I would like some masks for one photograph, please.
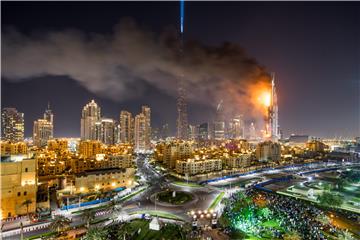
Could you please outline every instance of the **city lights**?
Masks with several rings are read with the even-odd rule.
[[[331,5],[313,4],[266,4],[219,1],[215,4],[200,3],[193,4],[180,0],[178,4],[102,2],[91,4],[60,2],[55,5],[38,3],[17,4],[3,3],[2,63],[1,156],[0,201],[1,239],[129,239],[169,239],[173,240],[196,239],[358,239],[360,226],[360,143],[355,88],[348,90],[356,78],[358,61],[353,47],[359,44],[354,37],[359,30],[355,22],[360,4],[353,2]],[[334,23],[338,23],[337,30],[332,32]]]

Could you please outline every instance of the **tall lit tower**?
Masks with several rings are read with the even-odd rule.
[[[184,84],[184,75],[185,74],[181,73],[180,78],[178,89],[177,110],[178,114],[177,121],[177,137],[178,139],[187,140],[188,138],[188,124],[187,111],[186,96],[186,92]],[[184,26],[184,0],[180,0],[180,46],[179,51],[180,55],[180,59],[182,59],[184,49],[183,48],[184,42],[183,44]]]
[[[272,74],[271,89],[271,100],[270,105],[268,109],[268,136],[269,134],[271,140],[276,141],[280,138],[279,128],[278,117],[278,109],[277,96],[275,84],[275,74]]]
[[[97,135],[96,132],[96,123],[100,121],[101,121],[101,109],[93,99],[92,101],[85,105],[83,108],[81,116],[81,139],[84,140],[99,140]]]
[[[51,109],[50,108],[50,102],[48,102],[48,104],[47,108],[44,113],[44,119],[45,119],[52,124],[53,124],[54,116]]]

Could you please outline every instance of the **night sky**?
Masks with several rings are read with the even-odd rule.
[[[225,41],[237,43],[245,49],[249,56],[253,57],[268,70],[276,73],[279,104],[279,122],[285,136],[294,133],[323,137],[346,136],[360,136],[360,2],[290,2],[188,2],[185,6],[185,39],[198,41],[210,45],[219,45]],[[31,136],[33,120],[41,117],[49,100],[55,115],[55,137],[79,136],[81,108],[91,99],[95,99],[101,107],[104,116],[118,119],[120,110],[128,110],[135,114],[139,112],[142,104],[151,106],[153,126],[158,127],[167,122],[175,132],[176,108],[176,97],[148,83],[141,83],[141,94],[122,100],[116,100],[90,91],[68,76],[39,76],[16,81],[5,78],[2,74],[1,93],[1,107],[15,107],[20,111],[25,113],[25,136]],[[87,33],[111,33],[115,24],[125,17],[131,17],[141,26],[158,34],[170,26],[176,26],[179,20],[179,4],[175,2],[131,2],[85,2],[78,3],[68,2],[39,2],[35,3],[23,2],[2,2],[2,28],[11,26],[25,35],[70,29],[77,29]],[[198,124],[211,120],[214,115],[214,108],[204,103],[189,102],[189,123]],[[2,64],[8,60],[2,54]]]

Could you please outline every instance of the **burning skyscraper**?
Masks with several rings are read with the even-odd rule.
[[[279,140],[280,136],[279,126],[278,119],[278,111],[277,96],[275,84],[275,76],[273,73],[271,83],[271,90],[270,99],[267,111],[266,132],[266,138],[268,138],[273,141],[275,141]]]

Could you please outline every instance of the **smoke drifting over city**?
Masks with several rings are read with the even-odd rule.
[[[135,98],[142,94],[147,85],[151,85],[172,96],[177,96],[177,87],[180,76],[184,74],[184,83],[187,90],[187,101],[210,105],[215,109],[220,100],[223,100],[225,111],[229,113],[243,113],[253,117],[259,117],[261,112],[256,103],[256,98],[259,88],[267,88],[269,81],[269,76],[263,67],[245,53],[241,47],[232,43],[225,43],[220,46],[206,46],[199,42],[189,41],[184,44],[184,53],[181,58],[179,52],[180,44],[176,29],[167,30],[161,34],[157,34],[140,27],[131,19],[123,19],[114,29],[113,33],[108,35],[92,33],[86,33],[76,30],[69,30],[58,32],[40,32],[29,35],[23,34],[11,27],[7,28],[3,34],[2,49],[3,68],[2,73],[5,78],[12,81],[21,81],[31,78],[49,75],[62,76],[68,76],[77,81],[91,92],[119,101]]]

